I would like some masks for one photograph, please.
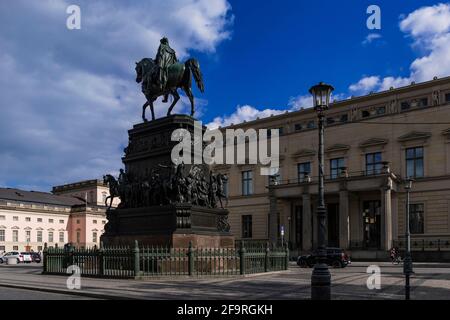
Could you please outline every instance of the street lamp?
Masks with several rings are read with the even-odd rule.
[[[334,88],[330,85],[320,82],[309,90],[313,97],[313,106],[317,113],[318,117],[319,142],[318,163],[319,174],[318,193],[318,204],[316,214],[318,221],[318,241],[317,256],[311,278],[311,299],[316,300],[331,300],[331,277],[326,260],[326,246],[327,220],[324,193],[324,117],[325,119],[324,111],[329,108],[330,97]]]
[[[413,273],[413,269],[411,253],[411,247],[410,224],[410,192],[412,185],[413,179],[407,178],[404,182],[404,187],[406,191],[406,226],[405,231],[406,245],[405,260],[404,258],[403,272],[405,276],[405,299],[410,301],[410,277]]]

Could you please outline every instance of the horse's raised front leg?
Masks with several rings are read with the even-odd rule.
[[[194,106],[194,97],[190,87],[185,87],[183,89],[188,97],[191,105],[191,117],[194,116],[194,111],[195,113]]]
[[[145,112],[146,108],[149,104],[148,101],[146,102],[145,103],[142,108],[142,118],[144,122],[147,122],[147,120],[145,116]]]
[[[155,120],[155,116],[153,102],[154,100],[150,102],[151,113],[152,115],[152,120]]]
[[[180,97],[176,89],[170,92],[174,98],[174,99],[171,105],[168,110],[167,115],[168,116],[170,115],[172,110],[180,98]]]

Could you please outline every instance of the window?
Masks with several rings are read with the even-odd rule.
[[[48,234],[48,242],[52,243],[54,240],[54,235],[53,231],[49,231]]]
[[[106,192],[102,192],[102,202],[104,203],[105,202],[107,197],[107,193]]]
[[[370,153],[366,154],[366,174],[369,175],[381,174],[382,164],[382,157],[381,152],[377,152],[375,153]]]
[[[448,94],[445,94],[445,102],[450,102],[450,93],[446,93]]]
[[[49,219],[48,222],[50,223],[54,223],[54,219]]]
[[[0,250],[1,252],[6,250],[5,246],[1,245],[3,246],[0,246]]]
[[[243,171],[242,174],[242,195],[251,195],[253,192],[253,183],[252,171]]]
[[[326,124],[329,125],[334,124],[335,123],[335,119],[330,117],[326,119]]]
[[[252,238],[252,215],[243,215],[242,218],[242,238]]]
[[[401,102],[401,110],[404,111],[410,109],[410,103],[407,101],[403,101],[405,102]]]
[[[381,115],[386,113],[386,108],[387,107],[384,106],[376,108],[376,113],[377,115]]]
[[[423,234],[424,232],[424,205],[422,204],[410,204],[410,232],[413,234]]]
[[[41,239],[43,239],[42,235],[43,235],[42,231],[37,231],[37,242],[42,242],[43,240]]]
[[[4,242],[5,240],[5,230],[0,230],[0,242]]]
[[[228,197],[229,190],[228,185],[228,180],[229,179],[223,181],[223,191],[226,197]],[[105,221],[103,221],[103,224],[105,224]]]
[[[76,221],[77,224],[80,224],[80,220],[78,218]]]
[[[302,129],[302,124],[298,123],[294,125],[294,127],[295,131],[301,131]]]
[[[17,242],[19,241],[18,238],[18,230],[13,230],[13,242]]]
[[[93,232],[92,235],[92,242],[97,243],[97,232]]]
[[[96,202],[94,198],[94,193],[95,192],[91,191],[89,193],[89,198],[91,203]]]
[[[6,219],[5,215],[0,215],[0,220],[5,220]]]
[[[315,128],[315,124],[314,120],[312,120],[307,123],[307,128],[309,129],[313,129]]]
[[[59,222],[60,224],[64,224],[64,220],[59,220]]]
[[[341,114],[340,121],[340,122],[344,122],[344,123],[348,121],[348,115],[346,114],[342,115]]]
[[[77,243],[80,243],[81,238],[81,234],[80,231],[77,231],[76,235],[76,239]]]
[[[30,222],[31,220],[31,218],[30,217],[26,217],[25,220],[26,222]]]
[[[17,216],[13,216],[13,221],[19,221],[19,217]]]
[[[102,224],[106,224],[106,220],[102,220]]]
[[[362,116],[363,118],[370,117],[370,112],[366,110],[365,110],[363,111],[362,112]]]
[[[64,243],[65,241],[64,232],[59,232],[59,242]]]
[[[18,250],[18,246],[13,246],[13,250],[17,251]]]
[[[335,158],[330,160],[330,177],[331,179],[335,179],[339,177],[339,174],[342,167],[344,167],[344,158]]]
[[[31,242],[31,232],[32,231],[28,230],[26,232],[26,241],[27,243]]]
[[[424,176],[424,166],[423,147],[413,147],[415,148],[410,148],[406,149],[406,177],[415,178],[419,178]]]
[[[97,224],[97,220],[93,220],[93,224]]]
[[[42,222],[42,218],[37,218],[37,222]]]
[[[306,176],[311,174],[311,163],[309,162],[303,162],[305,163],[301,163],[297,164],[298,181],[301,182],[303,182],[306,177]]]

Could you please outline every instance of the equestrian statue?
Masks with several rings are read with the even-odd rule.
[[[160,45],[155,59],[147,58],[143,58],[140,62],[136,62],[136,82],[142,84],[142,91],[147,100],[142,108],[142,119],[146,123],[145,111],[148,106],[150,106],[153,121],[155,118],[153,103],[158,97],[163,96],[163,103],[168,102],[168,94],[172,95],[173,101],[168,109],[167,116],[170,116],[172,110],[180,98],[177,91],[180,87],[189,99],[191,106],[191,116],[194,116],[194,97],[191,89],[193,76],[200,92],[204,92],[203,78],[198,61],[192,58],[182,63],[178,61],[175,51],[170,47],[168,39],[165,37],[160,40]]]

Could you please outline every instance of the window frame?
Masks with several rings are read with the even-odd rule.
[[[424,234],[425,232],[425,207],[424,203],[410,203],[409,206],[409,221],[410,233],[413,234]],[[421,226],[420,230],[412,227],[413,220],[414,221],[418,221],[412,219],[413,215],[416,215],[416,219],[419,215],[421,218]],[[416,209],[421,206],[421,209]]]
[[[242,230],[241,228],[242,238],[245,239],[251,239],[253,235],[253,215],[242,215],[241,218],[241,224]]]
[[[425,175],[425,170],[424,166],[425,162],[424,158],[424,152],[425,150],[423,146],[418,146],[414,147],[410,147],[405,149],[405,174],[406,178],[423,178]],[[421,162],[421,175],[418,174],[418,170],[417,169],[418,165],[417,164],[420,160]],[[409,163],[412,162],[413,169],[413,173],[409,172]],[[408,156],[409,150],[413,150],[413,155],[412,157]],[[421,155],[417,157],[417,150],[420,149],[421,151]]]
[[[340,174],[340,169],[345,166],[345,158],[343,157],[337,157],[339,158],[335,158],[329,159],[329,164],[330,166],[329,171],[330,175],[330,179],[335,179],[339,178]],[[337,162],[337,167],[336,167],[332,164],[335,162]],[[340,165],[340,164],[342,160],[342,165]]]
[[[297,163],[297,178],[299,182],[304,182],[306,177],[306,171],[309,176],[311,175],[312,168],[311,161],[304,161],[306,162]],[[309,170],[308,171],[304,170],[300,170],[300,168],[306,166],[306,164],[309,168]]]
[[[382,168],[383,166],[382,161],[383,163],[382,156],[382,152],[378,151],[376,152],[366,153],[365,156],[365,174],[368,175],[374,175],[381,174]],[[379,160],[376,159],[376,155],[380,156]],[[369,159],[371,160],[369,163]]]
[[[253,171],[251,170],[241,171],[241,179],[242,195],[245,196],[252,195],[254,190],[253,189]]]

